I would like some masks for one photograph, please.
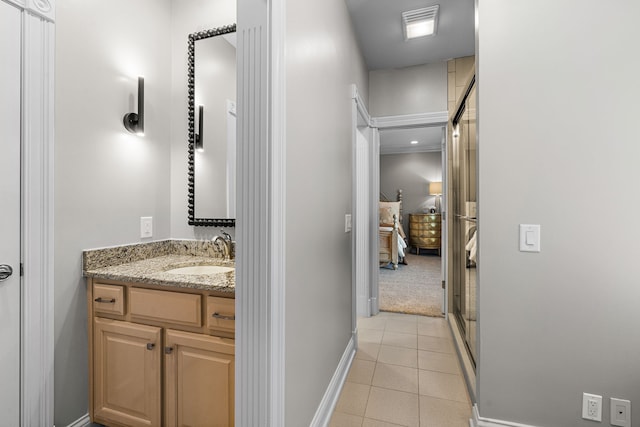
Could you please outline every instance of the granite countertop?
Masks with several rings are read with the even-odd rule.
[[[231,260],[224,260],[209,242],[174,240],[168,240],[143,244],[127,245],[109,248],[88,250],[83,252],[83,276],[88,277],[128,282],[133,282],[171,287],[209,290],[235,294],[235,271],[212,274],[173,274],[166,271],[176,268],[200,265],[215,265],[235,267],[235,262]]]

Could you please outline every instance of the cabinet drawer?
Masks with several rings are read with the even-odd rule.
[[[235,299],[227,298],[213,297],[209,296],[207,299],[207,327],[210,329],[235,332]]]
[[[112,313],[113,314],[124,315],[124,286],[112,285],[97,283],[93,285],[93,296],[94,300],[93,307],[94,312]]]
[[[168,322],[182,325],[199,327],[202,326],[202,312],[201,308],[202,300],[202,295],[156,290],[144,289],[132,287],[129,294],[130,310],[132,317],[157,321]]]

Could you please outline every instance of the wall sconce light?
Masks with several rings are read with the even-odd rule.
[[[140,136],[144,136],[144,77],[138,77],[138,113],[128,113],[124,115],[123,122],[124,126],[130,133],[135,133]]]
[[[436,195],[435,204],[436,210],[439,214],[441,212],[440,199],[441,194],[442,196],[442,182],[430,182],[429,185],[429,194],[432,195]]]
[[[203,144],[203,113],[204,107],[205,106],[201,105],[198,108],[198,131],[195,135],[195,149],[201,152],[204,151]]]

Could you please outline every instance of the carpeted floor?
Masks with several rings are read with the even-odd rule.
[[[381,311],[385,311],[432,316],[442,316],[442,304],[443,292],[441,282],[441,257],[424,253],[420,255],[407,254],[407,265],[399,265],[397,270],[386,268],[379,268],[379,307]]]

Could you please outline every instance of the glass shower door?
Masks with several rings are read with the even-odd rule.
[[[453,279],[454,301],[453,308],[464,340],[471,358],[475,362],[477,354],[476,331],[477,319],[476,288],[476,271],[478,264],[476,253],[477,216],[476,212],[477,190],[476,109],[475,85],[473,79],[464,101],[454,116],[454,129],[452,143],[452,209]]]

